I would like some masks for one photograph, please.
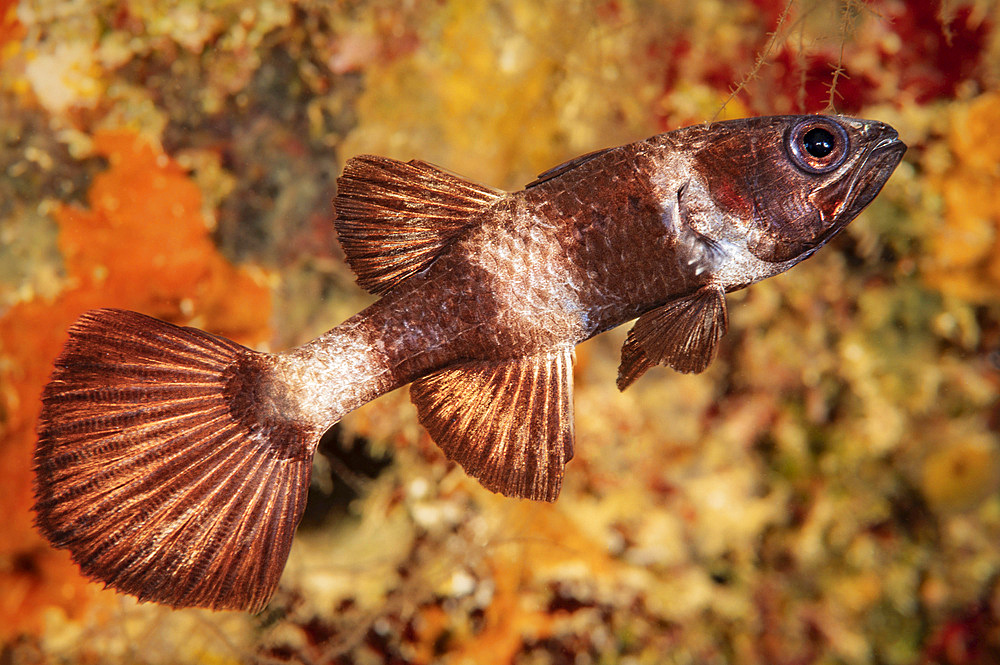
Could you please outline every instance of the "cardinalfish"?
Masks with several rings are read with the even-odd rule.
[[[261,353],[201,330],[177,326],[133,312],[108,309],[87,312],[73,325],[44,393],[35,460],[36,525],[54,546],[67,549],[86,575],[136,597],[179,607],[260,610],[275,589],[305,505],[314,453],[322,433],[352,410],[407,383],[420,422],[447,456],[488,489],[512,497],[554,501],[559,494],[565,465],[573,456],[573,369],[575,344],[637,318],[624,343],[616,385],[623,390],[655,364],[692,374],[707,369],[727,328],[726,294],[787,270],[819,249],[873,201],[907,149],[892,128],[879,122],[824,116],[776,116],[728,121],[690,127],[581,156],[542,174],[522,190],[511,193],[473,183],[427,163],[361,155],[346,162],[334,203],[336,232],[361,287],[382,297],[366,309],[304,346],[281,353]]]

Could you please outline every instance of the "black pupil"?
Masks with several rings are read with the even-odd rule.
[[[829,155],[835,149],[835,138],[830,132],[822,128],[814,128],[805,133],[803,140],[803,144],[806,151],[812,156],[818,158],[823,158]]]

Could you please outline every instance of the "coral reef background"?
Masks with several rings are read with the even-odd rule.
[[[0,509],[0,663],[509,663],[984,664],[1000,662],[1000,9],[996,1],[819,0],[492,2],[241,0],[0,0]],[[124,307],[209,330],[260,348],[281,349],[308,340],[371,302],[354,283],[333,234],[330,202],[343,161],[361,152],[427,160],[491,185],[514,189],[568,157],[717,117],[827,110],[883,120],[895,126],[911,149],[877,201],[836,240],[796,270],[731,296],[731,329],[712,368],[696,377],[654,369],[623,395],[614,388],[622,329],[580,346],[576,374],[577,450],[558,503],[543,505],[494,497],[447,462],[418,425],[403,390],[352,413],[323,439],[309,506],[277,596],[260,616],[143,606],[81,578],[65,553],[51,549],[31,527],[31,458],[41,390],[70,323],[91,306]]]

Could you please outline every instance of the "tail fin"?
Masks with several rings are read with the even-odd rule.
[[[74,325],[44,394],[35,459],[36,524],[54,546],[67,549],[86,575],[139,598],[181,607],[260,610],[275,590],[304,508],[318,433],[281,416],[268,390],[269,356],[193,328],[183,328],[132,312],[117,310],[88,311]]]

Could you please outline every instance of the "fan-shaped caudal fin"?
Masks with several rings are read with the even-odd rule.
[[[74,325],[44,394],[35,459],[36,524],[54,546],[67,549],[86,575],[139,598],[176,606],[258,610],[266,604],[277,584],[306,501],[312,455],[319,435],[288,419],[276,410],[269,386],[269,357],[199,330],[182,328],[137,313],[117,310],[98,310],[85,313]]]
[[[574,354],[571,346],[520,358],[498,362],[474,362],[435,373],[411,384],[411,398],[417,408],[420,421],[449,458],[457,462],[488,489],[509,496],[554,502],[560,493],[564,466],[573,455],[572,371]]]

